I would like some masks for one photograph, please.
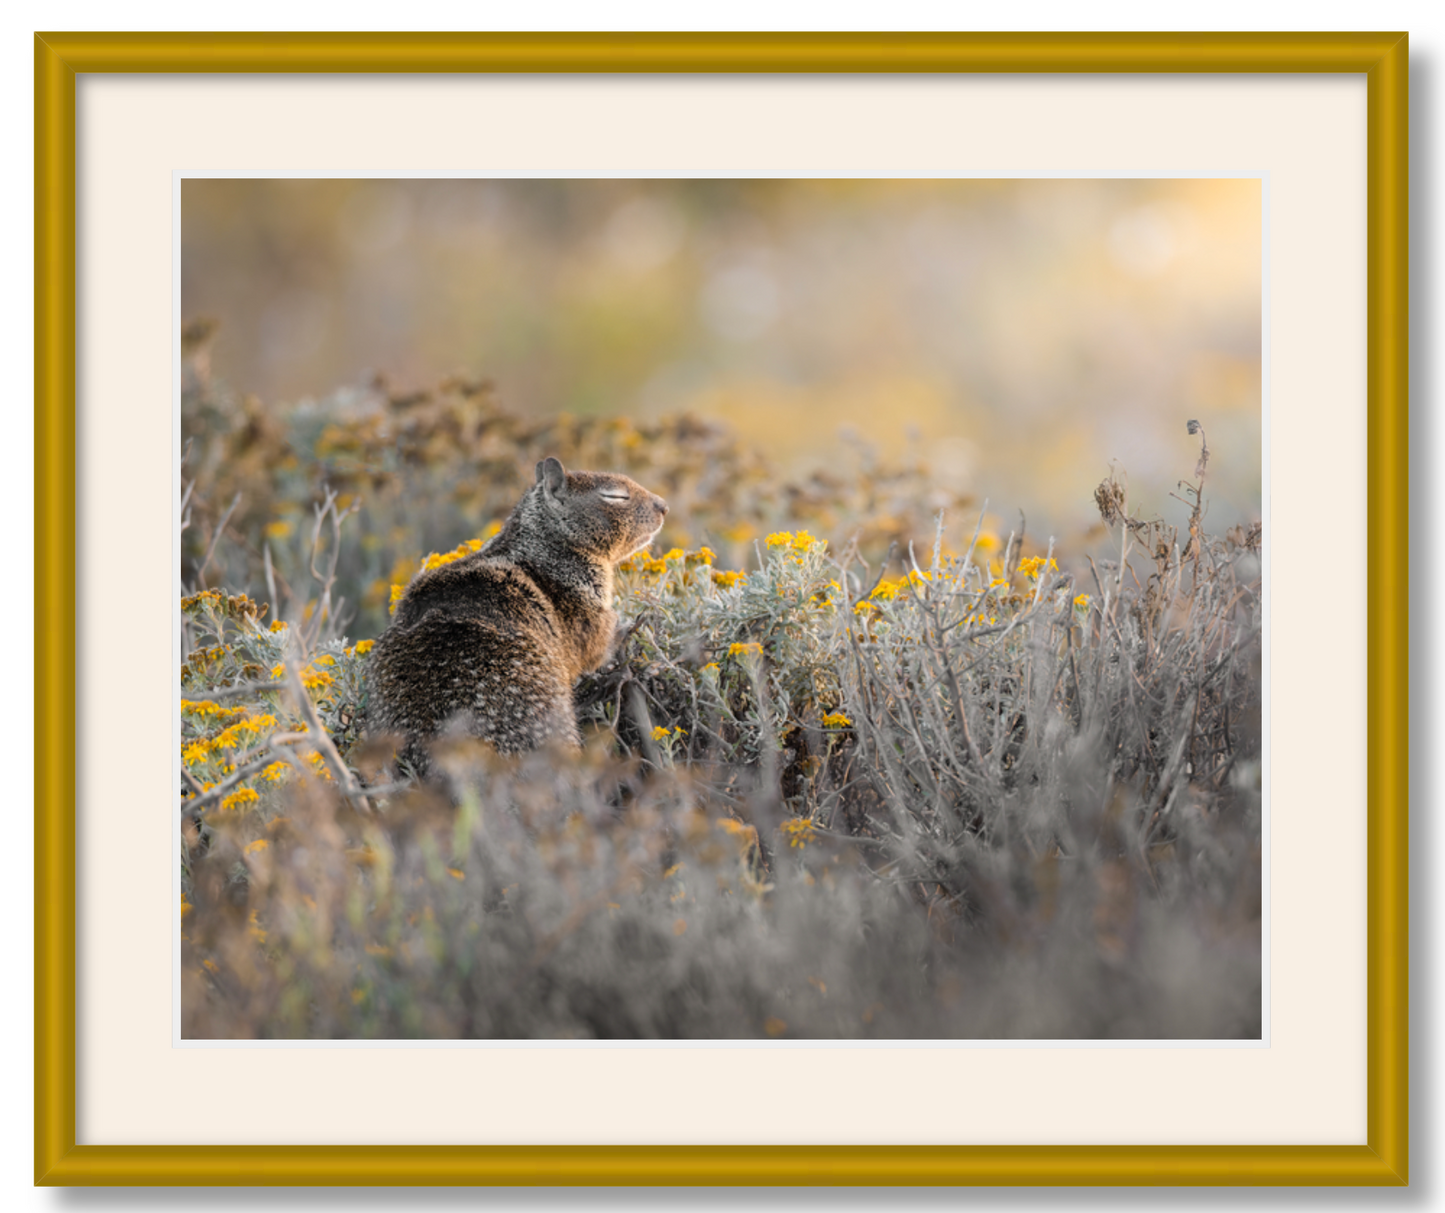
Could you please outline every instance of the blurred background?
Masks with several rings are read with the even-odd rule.
[[[232,390],[288,406],[384,375],[394,389],[427,388],[449,373],[490,380],[502,405],[526,417],[627,417],[641,422],[684,411],[723,422],[790,477],[844,467],[870,445],[882,458],[922,461],[961,498],[984,500],[1006,530],[1022,508],[1031,533],[1086,547],[1099,519],[1091,494],[1115,462],[1126,473],[1134,509],[1180,522],[1188,509],[1167,494],[1193,470],[1198,444],[1185,433],[1188,418],[1204,422],[1212,452],[1209,525],[1216,531],[1259,516],[1261,492],[1261,192],[1258,180],[189,180],[182,187],[182,314],[218,320],[208,371]]]

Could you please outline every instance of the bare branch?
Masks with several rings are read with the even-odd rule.
[[[194,814],[220,801],[245,779],[259,772],[277,760],[274,752],[267,753],[239,767],[222,782],[203,794],[184,801],[183,805],[187,813]],[[272,749],[277,748],[276,738],[272,737],[269,744]],[[305,737],[304,733],[295,736]]]
[[[206,689],[197,699],[187,699],[188,702],[203,702],[235,698],[268,693],[275,694],[284,689],[281,683],[245,683],[227,687]]]
[[[280,606],[277,597],[274,571],[271,556],[271,549],[269,539],[263,546],[264,571],[268,592],[268,600],[271,604],[275,617],[280,618]]]
[[[241,501],[241,494],[238,490],[229,506],[222,517],[213,534],[209,548],[197,574],[196,585],[204,587],[205,583],[205,575],[212,559],[219,541],[229,520]]]
[[[288,658],[285,664],[288,685],[302,715],[307,722],[309,731],[305,736],[310,740],[325,761],[337,784],[348,797],[354,800],[366,811],[371,811],[371,805],[349,769],[342,759],[324,726],[301,680],[298,663]]]

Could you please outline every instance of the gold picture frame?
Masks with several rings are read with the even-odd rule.
[[[378,1185],[537,1184],[995,1185],[1300,1184],[1402,1185],[1408,1183],[1408,609],[1403,577],[1368,605],[1367,1139],[1364,1145],[907,1146],[99,1146],[76,1141],[76,569],[76,82],[81,73],[621,73],[1346,73],[1364,75],[1367,85],[1368,526],[1375,554],[1388,568],[1408,568],[1408,165],[1408,40],[1406,34],[331,34],[40,33],[35,37],[36,619],[48,621],[36,634],[35,1181],[45,1185]]]

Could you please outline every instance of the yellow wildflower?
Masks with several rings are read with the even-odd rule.
[[[1031,557],[1020,560],[1019,569],[1032,579],[1037,579],[1042,571],[1047,569],[1057,571],[1058,567],[1056,561],[1051,558],[1039,557]]]
[[[203,740],[199,740],[183,748],[182,755],[183,761],[188,765],[194,765],[206,761],[211,748],[210,742]]]
[[[789,840],[790,847],[804,848],[815,836],[815,829],[813,821],[809,818],[799,816],[782,823],[781,828]]]
[[[484,546],[485,540],[481,538],[475,538],[463,542],[450,552],[429,554],[422,563],[422,569],[427,570],[435,569],[464,558],[478,551]]]
[[[685,559],[685,554],[682,548],[674,547],[666,552],[661,558],[664,562],[675,560],[681,560]]]
[[[851,726],[852,722],[846,715],[841,712],[834,712],[824,716],[822,722],[825,728],[842,728]]]
[[[716,558],[716,554],[708,546],[702,546],[694,552],[687,554],[685,562],[689,565],[701,564],[710,566]]]
[[[221,805],[223,810],[231,810],[259,800],[259,795],[253,788],[243,787],[223,798]]]
[[[389,610],[393,615],[405,593],[405,586],[400,584],[392,584],[390,590],[390,601]]]
[[[262,770],[261,777],[269,782],[278,782],[284,778],[289,768],[285,761],[277,761],[270,764]]]
[[[819,540],[806,531],[799,531],[794,536],[790,544],[796,551],[806,552],[817,546],[823,546],[825,541]]]
[[[724,588],[731,588],[744,579],[746,574],[736,571],[713,571],[712,576],[713,583]]]
[[[328,673],[310,668],[301,671],[301,680],[304,687],[310,691],[332,686],[335,679]]]
[[[855,604],[853,608],[853,614],[862,616],[877,609],[874,604],[865,600]]]
[[[762,645],[756,641],[746,643],[734,643],[730,646],[728,655],[732,657],[743,656],[762,656]]]
[[[291,522],[283,519],[271,522],[265,527],[264,532],[267,537],[280,540],[289,537],[293,529]]]
[[[375,641],[372,639],[367,639],[358,642],[355,647],[354,651],[357,656],[361,656],[370,652],[374,646]]]
[[[886,601],[894,599],[898,595],[899,584],[888,580],[882,580],[870,594],[870,598]]]
[[[1087,609],[1090,601],[1090,596],[1086,594],[1079,594],[1073,600],[1075,608],[1082,609]]]
[[[784,547],[793,545],[794,539],[793,532],[777,532],[767,536],[766,541],[766,546],[770,548],[782,546]]]
[[[277,723],[273,714],[246,718],[230,726],[215,737],[207,741],[198,741],[183,751],[183,757],[188,752],[198,757],[209,752],[235,748],[242,740],[245,733],[258,734]],[[204,746],[204,750],[196,750],[200,746]],[[195,761],[194,757],[186,761]]]
[[[718,662],[709,662],[702,667],[700,672],[705,674],[708,673],[717,673],[720,668]]]
[[[278,633],[286,630],[288,626],[286,622],[278,619],[273,621],[269,626],[269,630],[273,633]]]
[[[669,728],[662,726],[653,727],[652,734],[653,741],[658,741],[666,739],[672,733]]]
[[[243,853],[248,855],[258,853],[268,847],[268,840],[264,839],[257,839],[243,847]]]

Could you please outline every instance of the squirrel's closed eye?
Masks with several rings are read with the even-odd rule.
[[[618,502],[624,502],[630,499],[630,494],[623,492],[608,491],[598,494],[604,500]]]

